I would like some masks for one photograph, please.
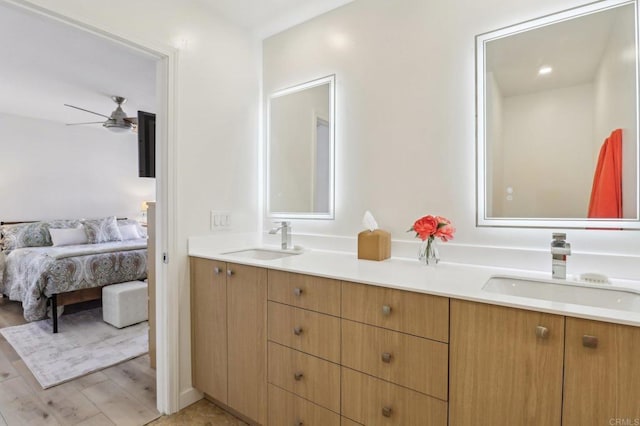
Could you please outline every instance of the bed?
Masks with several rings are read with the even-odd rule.
[[[1,224],[0,231],[2,246],[0,252],[0,292],[11,300],[22,301],[25,320],[34,321],[46,318],[48,304],[55,313],[58,306],[99,298],[103,286],[129,281],[144,280],[147,274],[147,243],[145,230],[135,221],[110,217],[98,219]],[[52,315],[53,333],[57,332],[57,315]]]

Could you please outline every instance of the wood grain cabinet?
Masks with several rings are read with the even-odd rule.
[[[450,376],[450,426],[473,424],[502,425],[629,425],[640,424],[640,365],[637,361],[640,350],[640,328],[628,326],[456,300],[451,300]]]
[[[192,364],[193,386],[207,395],[259,424],[267,424],[266,343],[266,313],[267,273],[265,269],[192,257],[190,261],[191,271]]]
[[[567,317],[566,322],[565,351],[564,385],[563,426],[594,425],[633,425],[640,424],[640,363],[638,362],[640,354],[640,328]]]
[[[561,424],[564,335],[564,317],[556,315],[451,299],[450,372],[450,392],[449,409],[450,425],[527,425],[552,426]]]
[[[340,306],[341,290],[339,281],[311,276],[270,270],[268,276],[268,371],[269,393],[269,425],[337,426],[341,425],[340,410]]]

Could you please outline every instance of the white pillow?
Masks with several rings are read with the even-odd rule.
[[[81,226],[77,228],[72,228],[60,229],[50,228],[49,231],[52,240],[53,246],[62,246],[84,244],[88,244],[88,239],[84,228]]]
[[[122,239],[125,240],[139,239],[141,238],[138,232],[137,226],[134,224],[128,224],[126,225],[118,225],[118,227],[122,236]]]

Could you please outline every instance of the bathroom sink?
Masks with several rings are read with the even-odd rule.
[[[511,277],[497,276],[489,279],[483,287],[484,291],[500,294],[546,300],[556,302],[567,303],[634,312],[640,312],[640,293],[631,289],[612,287],[608,285],[592,285],[565,281],[555,282],[543,280],[529,279]]]
[[[257,248],[253,248],[251,249],[246,249],[235,251],[223,253],[221,254],[229,255],[241,258],[249,259],[262,260],[273,260],[282,258],[302,254],[298,251],[292,251],[276,250]]]

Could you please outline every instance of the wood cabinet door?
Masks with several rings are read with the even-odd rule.
[[[267,270],[250,266],[227,263],[227,308],[228,346],[228,405],[235,410],[261,424],[267,424],[266,337]]]
[[[527,425],[552,426],[561,424],[564,326],[564,317],[556,315],[451,299],[450,372],[450,394],[449,417],[451,426],[476,424],[498,426]]]
[[[564,388],[563,426],[582,425],[633,425],[640,424],[640,365],[638,361],[640,352],[640,328],[581,319],[566,318],[566,338]]]
[[[227,297],[225,267],[224,262],[192,257],[190,261],[191,284],[192,376],[193,386],[203,392],[223,403],[227,404]]]

